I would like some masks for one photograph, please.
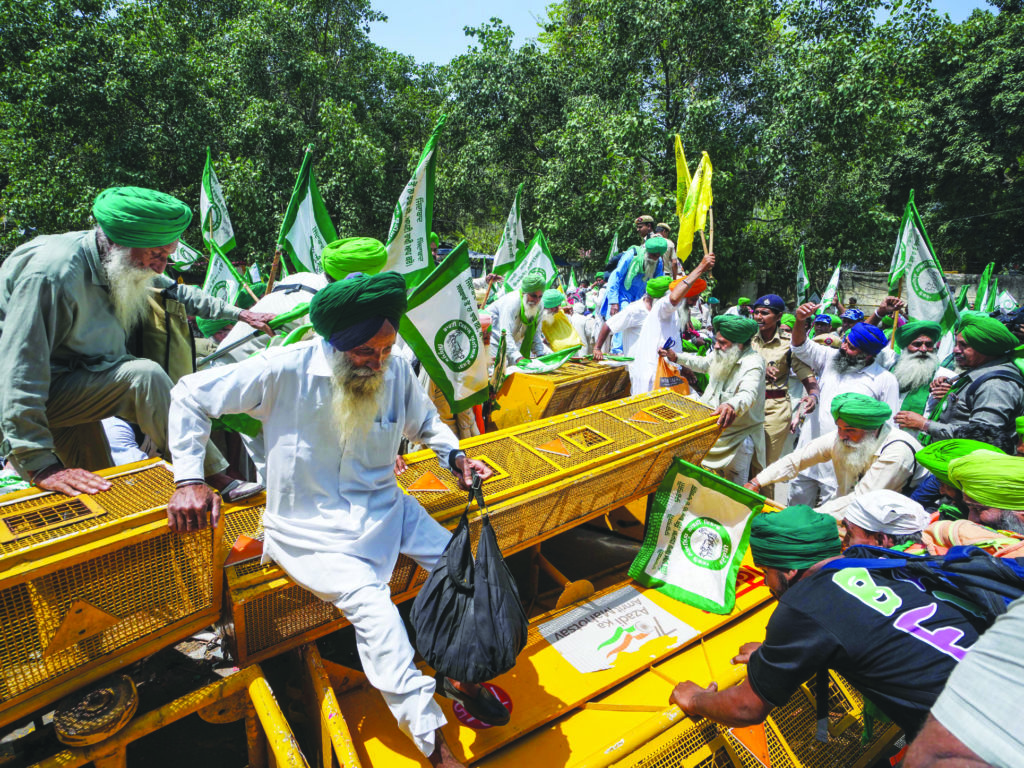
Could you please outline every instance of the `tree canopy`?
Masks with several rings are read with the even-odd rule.
[[[613,234],[629,245],[634,217],[645,212],[676,228],[673,134],[680,133],[692,168],[705,150],[714,164],[716,249],[725,287],[754,279],[779,290],[791,284],[801,243],[815,284],[822,284],[837,259],[866,269],[887,267],[904,205],[911,189],[944,268],[976,271],[993,259],[999,268],[1019,267],[1024,223],[1024,14],[1019,0],[1003,0],[956,25],[922,0],[565,0],[552,4],[536,39],[516,48],[511,29],[496,18],[467,29],[469,49],[444,66],[423,63],[370,42],[367,23],[380,18],[368,0],[48,0],[0,0],[0,255],[38,233],[86,228],[93,196],[108,185],[133,184],[164,190],[196,206],[207,145],[224,188],[239,243],[236,259],[268,263],[305,146],[313,143],[319,188],[340,236],[385,236],[395,202],[436,120],[448,113],[437,165],[434,226],[447,239],[467,238],[478,251],[494,252],[517,185],[525,181],[523,211],[529,233],[542,227],[556,255],[593,271],[601,267]],[[184,239],[198,247],[202,238],[193,230]]]

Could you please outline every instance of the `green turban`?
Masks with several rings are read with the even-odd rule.
[[[831,314],[827,316],[829,316],[832,328],[836,328],[840,326],[842,321],[839,317]]]
[[[644,244],[647,253],[655,255],[662,255],[667,251],[668,241],[662,237],[655,236],[647,239]]]
[[[746,297],[740,297],[737,302],[737,306],[743,306],[751,304],[751,299]]]
[[[533,269],[528,272],[521,281],[521,289],[522,293],[533,293],[544,290],[547,284],[547,274],[541,269]]]
[[[166,246],[178,240],[191,221],[192,213],[187,205],[173,197],[158,191],[136,187],[112,187],[101,192],[94,201],[92,212],[101,229],[110,241],[121,246],[142,248]]]
[[[310,303],[310,320],[317,334],[329,340],[339,350],[346,351],[366,342],[378,332],[385,321],[389,321],[396,330],[407,305],[405,280],[398,272],[390,271],[378,274],[354,277],[331,283],[316,293]]]
[[[1018,416],[1015,421],[1016,433],[1021,436],[1024,436],[1024,416]]]
[[[431,232],[429,236],[429,243],[431,246],[438,247],[440,244],[439,236],[435,233]]]
[[[721,315],[714,318],[712,325],[714,330],[731,342],[745,344],[749,342],[759,328],[755,320],[737,315]]]
[[[960,313],[960,317],[955,326],[955,332],[959,333],[962,328],[967,324],[974,321],[977,318],[984,317],[988,317],[987,313],[981,311],[971,310],[962,310]]]
[[[916,453],[916,459],[922,466],[928,470],[943,484],[951,485],[947,473],[950,462],[975,451],[988,451],[1003,454],[1000,449],[990,444],[975,440],[965,439],[949,439],[933,442]]]
[[[553,288],[545,290],[542,296],[542,306],[549,309],[561,306],[565,300],[565,296],[558,290]]]
[[[750,526],[750,548],[755,565],[778,568],[784,570],[802,570],[830,557],[840,554],[841,544],[835,520],[831,516],[815,512],[811,507],[805,505],[789,506],[780,512],[768,512],[755,515]]]
[[[1019,343],[1015,335],[1001,322],[997,318],[985,317],[973,317],[964,322],[959,331],[967,345],[984,355],[991,357],[997,357],[1007,353],[1016,347]]]
[[[1024,510],[1024,457],[1000,455],[987,451],[976,451],[956,459],[949,463],[947,474],[950,484],[958,488],[977,502],[988,507],[1005,510],[1020,511]]]
[[[373,238],[363,237],[353,237],[336,240],[323,249],[321,256],[324,272],[334,280],[342,280],[355,271],[370,275],[377,274],[385,267],[387,259],[387,250],[383,243]]]
[[[671,277],[663,275],[656,278],[653,278],[646,283],[646,293],[653,298],[657,299],[662,297],[668,292],[671,281]]]
[[[796,322],[795,315],[789,313],[785,313],[780,316],[779,324],[791,327],[795,326]]]
[[[849,392],[844,392],[835,396],[831,403],[831,412],[834,419],[841,419],[851,427],[858,429],[878,429],[892,416],[892,409],[888,404],[862,394]]]
[[[701,330],[703,327],[702,321],[697,318],[691,318],[691,324],[694,330]]]
[[[929,321],[909,321],[897,329],[896,334],[896,343],[903,349],[917,338],[923,335],[928,336],[933,342],[937,342],[942,334],[942,328],[938,323]]]

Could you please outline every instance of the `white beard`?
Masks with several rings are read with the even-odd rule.
[[[334,351],[331,362],[333,371],[332,384],[332,415],[339,430],[342,445],[350,439],[366,435],[374,421],[380,406],[382,387],[389,360],[385,360],[380,371],[354,367],[344,352]]]
[[[526,318],[527,323],[531,322],[535,318],[536,318],[543,308],[541,303],[531,304],[523,299],[521,299],[521,306],[522,316]]]
[[[905,393],[915,391],[920,387],[931,382],[938,368],[938,358],[936,352],[913,353],[904,352],[891,370],[900,385],[900,391]]]
[[[159,275],[147,268],[139,268],[130,262],[130,248],[112,244],[103,261],[109,286],[110,297],[114,308],[115,317],[126,332],[131,332],[135,326],[142,322],[149,310],[150,287]]]
[[[709,380],[722,381],[727,380],[735,368],[738,364],[739,358],[745,350],[742,346],[734,344],[730,349],[724,351],[720,350],[713,350],[710,354],[712,358],[708,372]]]
[[[884,439],[891,429],[886,425],[878,436],[866,435],[860,443],[848,443],[837,437],[833,449],[833,464],[837,466],[842,464],[852,471],[855,476],[860,477],[871,465],[874,455]]]

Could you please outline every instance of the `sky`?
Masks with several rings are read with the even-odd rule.
[[[516,45],[537,37],[539,30],[537,20],[545,18],[547,2],[543,0],[491,0],[487,2],[476,2],[472,0],[373,0],[372,7],[388,16],[388,21],[371,25],[370,37],[376,43],[389,49],[411,55],[419,62],[431,61],[441,64],[466,51],[471,41],[464,35],[463,28],[467,26],[478,26],[494,17],[500,18],[512,28],[516,35]],[[983,0],[933,0],[933,4],[941,13],[947,13],[954,22],[961,22],[976,8],[994,9]]]

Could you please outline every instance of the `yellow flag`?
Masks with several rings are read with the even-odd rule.
[[[677,217],[682,218],[686,198],[691,182],[691,178],[682,144],[680,135],[675,134],[675,153],[677,178],[676,201],[676,211]]]
[[[693,237],[704,229],[707,213],[712,204],[712,191],[711,187],[712,167],[708,154],[703,151],[701,160],[690,182],[680,219],[680,230],[677,246],[677,256],[682,263],[692,251]]]

